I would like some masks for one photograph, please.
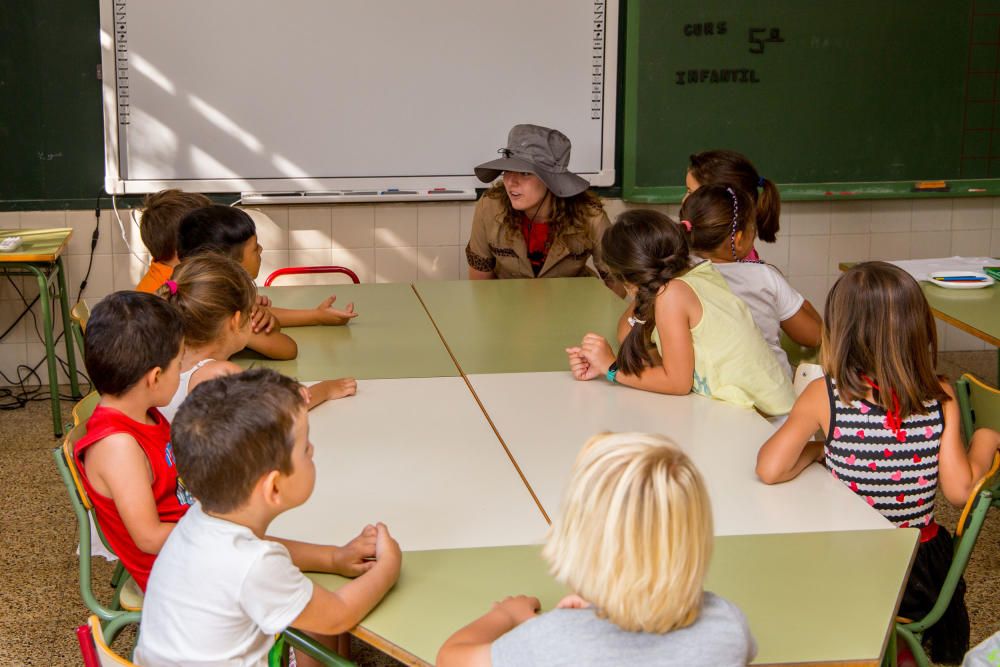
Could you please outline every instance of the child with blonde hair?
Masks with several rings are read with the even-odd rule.
[[[921,541],[900,608],[900,616],[922,618],[933,606],[952,560],[952,536],[934,521],[934,505],[938,486],[952,505],[963,506],[976,482],[985,474],[1000,443],[1000,434],[990,429],[977,429],[966,452],[960,432],[960,413],[952,386],[934,372],[937,355],[936,326],[919,284],[904,270],[882,261],[855,265],[838,279],[826,300],[822,362],[826,376],[810,383],[799,397],[784,425],[764,443],[758,454],[756,472],[767,485],[791,480],[813,462],[822,461],[833,476],[896,526],[919,528]],[[933,662],[958,662],[969,645],[969,620],[964,604],[964,582],[959,586],[943,618],[924,635],[931,642]],[[826,435],[825,442],[811,441],[818,429]]]
[[[610,382],[659,393],[681,395],[694,392],[748,408],[753,407],[766,416],[786,415],[795,400],[790,379],[769,349],[745,304],[732,293],[711,262],[692,260],[684,230],[665,215],[651,210],[631,210],[620,215],[616,224],[604,233],[601,252],[610,270],[634,298],[621,317],[618,330],[620,348],[616,355],[605,337],[588,332],[579,346],[566,349],[572,373],[578,381],[606,377]]]
[[[590,438],[578,456],[562,503],[562,515],[554,520],[543,554],[554,577],[574,592],[549,612],[537,616],[539,600],[525,596],[510,597],[494,605],[490,612],[452,635],[440,649],[438,667],[458,666],[605,665],[617,664],[697,667],[746,665],[756,655],[756,646],[744,615],[735,605],[702,588],[714,544],[711,507],[702,477],[684,452],[663,436],[639,433],[606,433]]]
[[[228,360],[231,356],[245,347],[251,335],[251,313],[256,301],[256,286],[246,271],[230,257],[214,253],[205,253],[184,260],[175,270],[173,275],[157,292],[179,312],[184,332],[184,344],[179,385],[169,404],[159,410],[171,422],[182,402],[198,384],[215,377],[242,372],[242,368]],[[325,401],[353,395],[356,391],[356,381],[353,377],[318,382],[307,389],[310,408]]]

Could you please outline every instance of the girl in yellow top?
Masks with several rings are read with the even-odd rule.
[[[746,407],[753,407],[766,416],[787,415],[796,397],[789,380],[769,349],[744,302],[731,293],[722,275],[707,260],[692,266],[685,231],[667,217],[652,210],[634,210],[623,213],[602,238],[603,255],[613,275],[623,282],[634,299],[619,321],[620,349],[616,357],[607,339],[589,332],[578,347],[567,348],[571,370],[578,381],[604,376],[612,382],[659,393],[682,395],[691,391]]]

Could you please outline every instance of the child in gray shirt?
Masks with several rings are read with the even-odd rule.
[[[543,553],[555,578],[574,591],[549,612],[538,616],[539,600],[526,596],[510,597],[495,604],[491,611],[451,636],[439,651],[437,667],[463,666],[484,667],[633,665],[726,667],[750,663],[757,651],[745,617],[735,605],[702,589],[713,543],[711,508],[702,478],[687,456],[670,441],[659,435],[635,433],[605,433],[590,439],[579,455],[563,500],[562,515],[554,521]]]

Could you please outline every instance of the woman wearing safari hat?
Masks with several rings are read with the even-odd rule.
[[[588,258],[593,257],[595,267],[608,286],[623,295],[623,288],[613,281],[600,256],[600,240],[610,223],[599,199],[588,190],[589,182],[567,170],[571,147],[569,139],[559,131],[535,125],[521,124],[511,128],[506,147],[499,150],[503,157],[477,166],[474,173],[481,181],[489,183],[502,174],[502,179],[490,188],[476,204],[470,241],[466,249],[470,279],[593,276],[587,265]]]

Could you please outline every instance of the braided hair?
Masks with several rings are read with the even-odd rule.
[[[624,374],[635,375],[654,363],[649,351],[649,342],[655,327],[655,300],[662,288],[672,279],[686,272],[690,264],[688,243],[683,229],[668,217],[656,211],[637,208],[621,214],[614,225],[605,231],[602,240],[602,257],[616,278],[637,288],[632,328],[622,343],[617,359],[618,367]]]

